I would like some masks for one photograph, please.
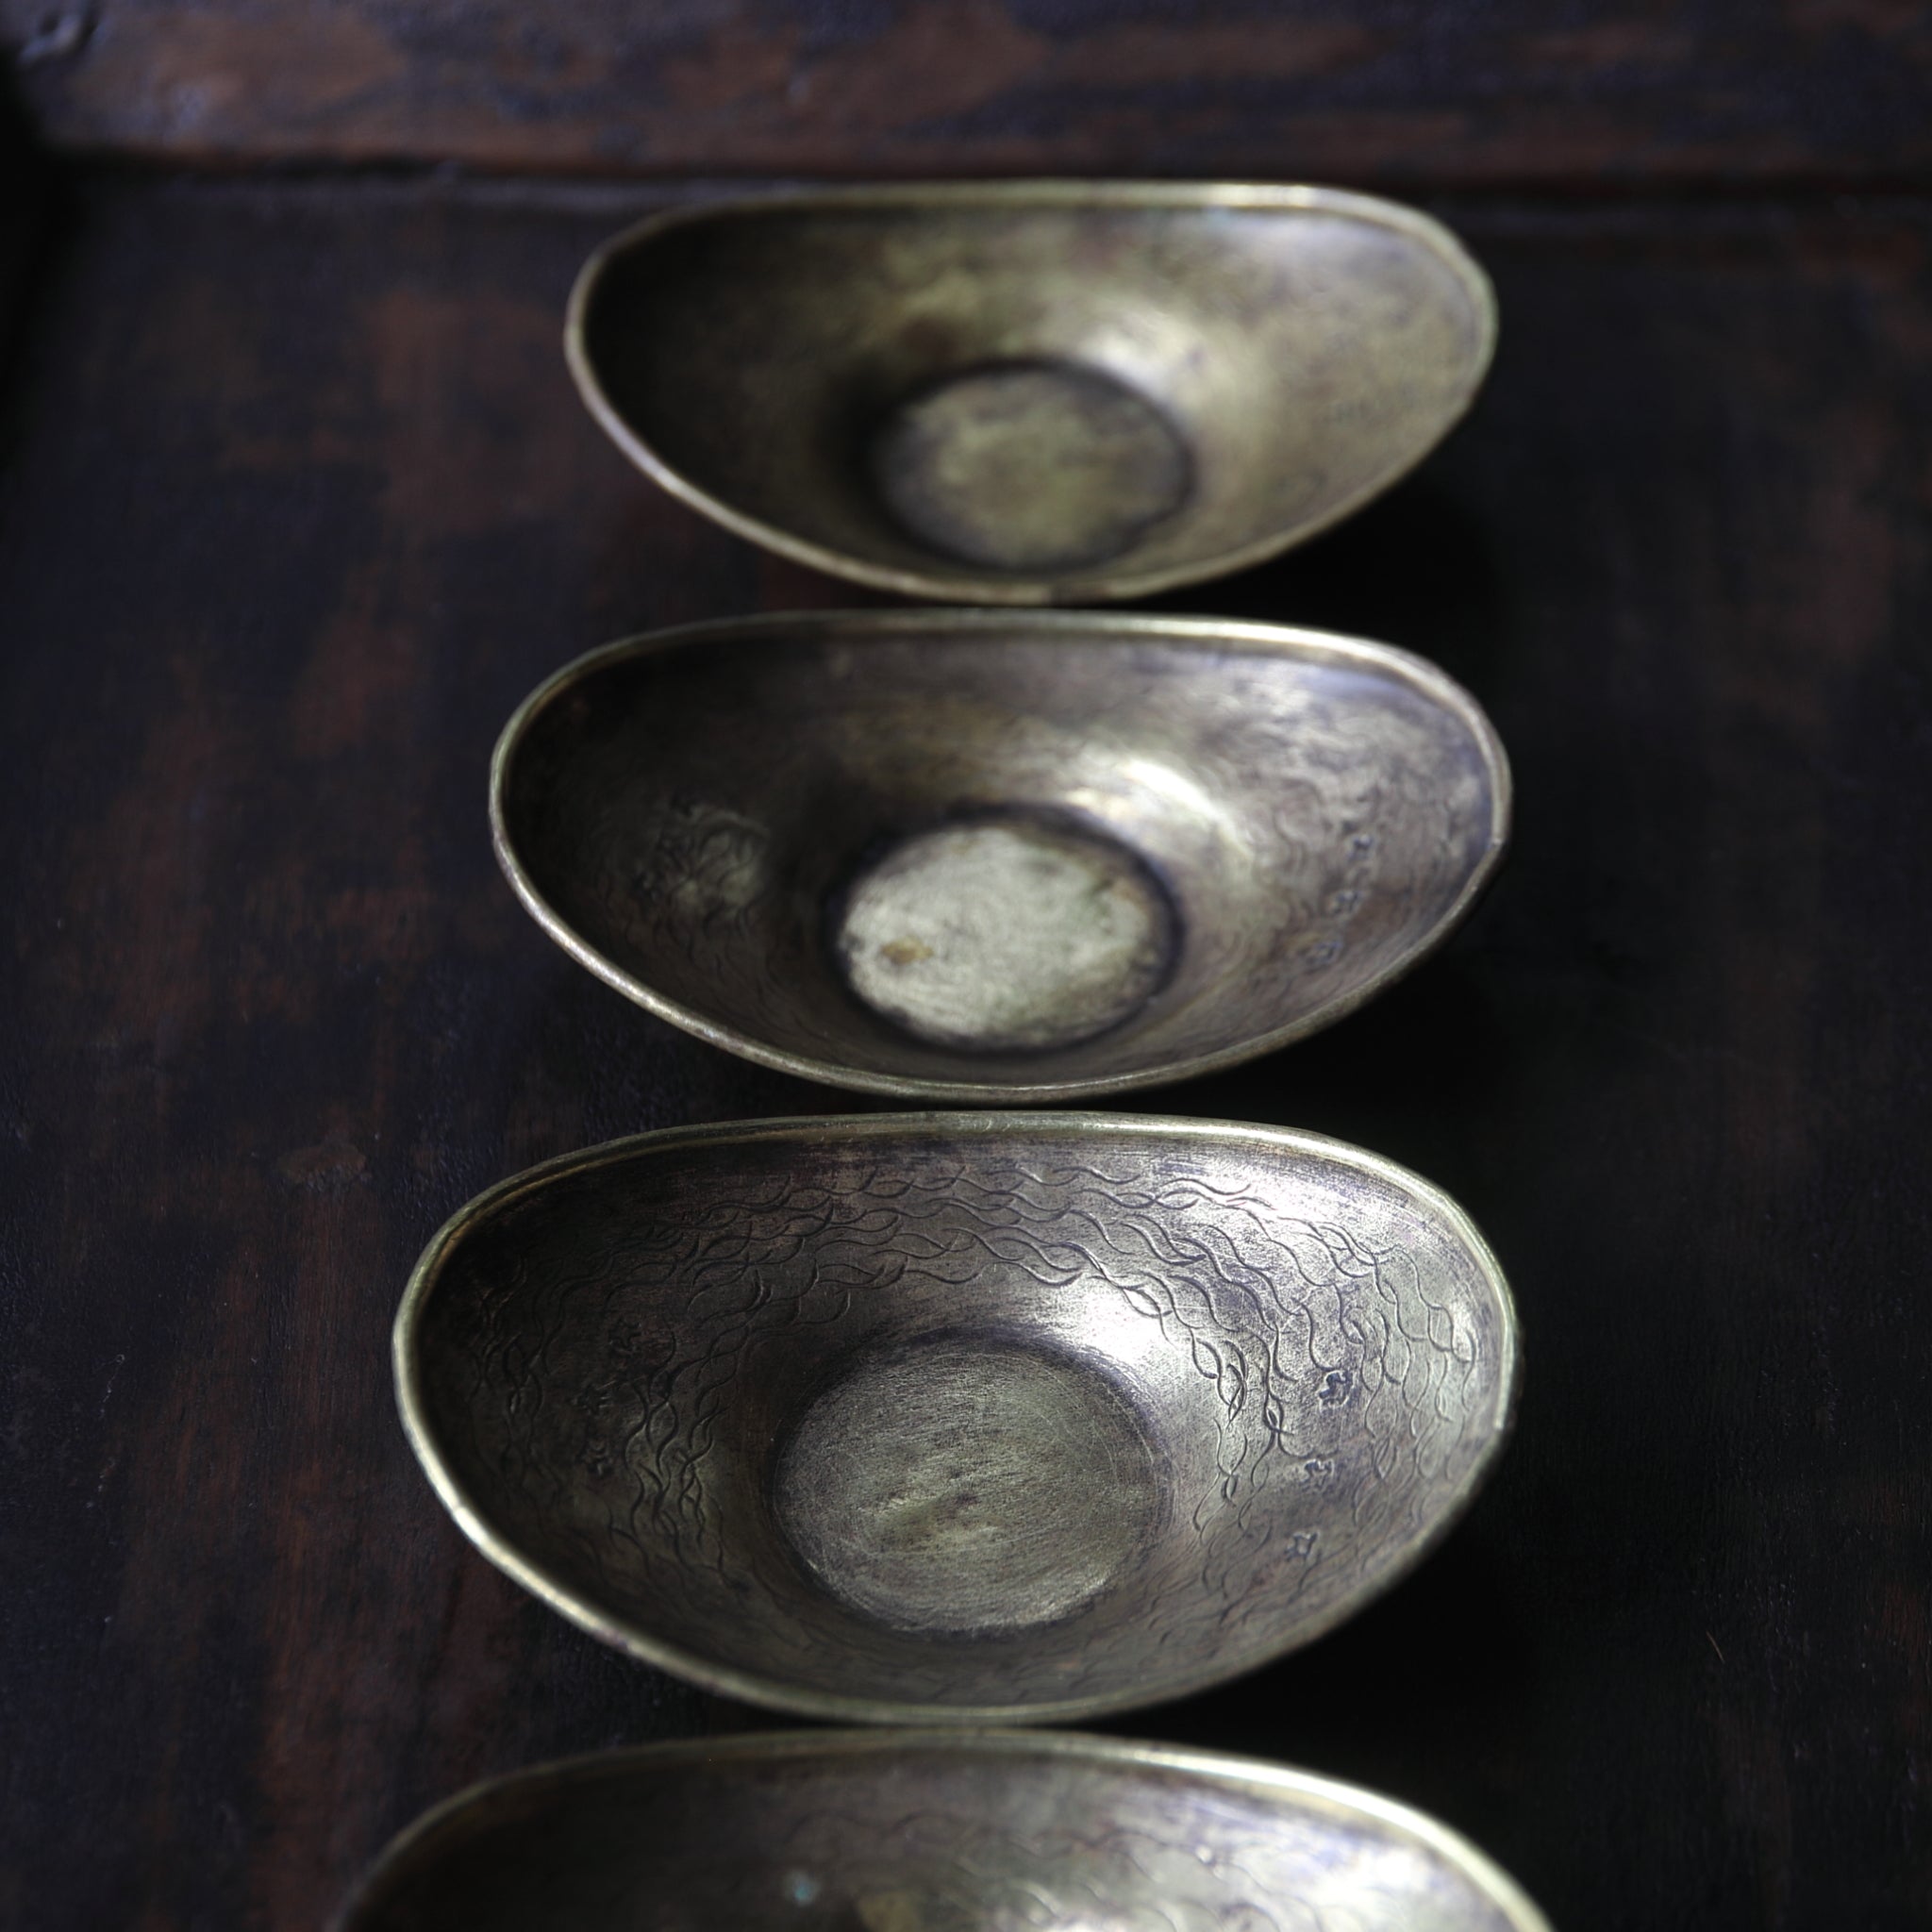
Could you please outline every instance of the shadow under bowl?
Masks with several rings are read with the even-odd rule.
[[[474,1789],[427,1814],[386,1850],[337,1923],[337,1932],[628,1932],[643,1926],[729,1926],[746,1932],[974,1932],[1023,1926],[1041,1932],[1175,1932],[1345,1925],[1353,1932],[1549,1932],[1546,1922],[1510,1878],[1468,1842],[1426,1815],[1363,1790],[1257,1760],[1075,1735],[814,1733],[681,1741],[541,1766]]]
[[[620,446],[664,487],[743,536],[823,570],[907,594],[982,603],[1089,603],[1140,595],[1245,567],[1333,524],[1407,472],[1446,433],[1473,399],[1493,351],[1496,309],[1487,279],[1446,229],[1415,210],[1372,197],[1304,187],[1034,182],[859,187],[701,205],[660,214],[610,242],[584,268],[571,300],[566,353],[585,403]]]
[[[686,626],[593,652],[542,685],[505,727],[492,768],[491,812],[498,858],[528,910],[575,958],[648,1009],[732,1052],[811,1079],[908,1098],[1001,1103],[1054,1101],[1168,1081],[1269,1052],[1349,1012],[1440,943],[1476,898],[1507,842],[1510,784],[1502,746],[1475,701],[1425,660],[1361,640],[1227,621],[1085,613],[882,611],[777,616]]]
[[[1519,1358],[1509,1291],[1478,1232],[1447,1196],[1395,1165],[1335,1141],[1276,1129],[1115,1115],[926,1115],[763,1122],[658,1132],[551,1162],[479,1196],[437,1236],[413,1274],[395,1325],[398,1402],[415,1450],[447,1507],[488,1557],[583,1627],[639,1657],[724,1693],[810,1715],[874,1722],[1031,1722],[1124,1710],[1224,1680],[1315,1638],[1403,1575],[1458,1517],[1501,1452],[1511,1418]]]

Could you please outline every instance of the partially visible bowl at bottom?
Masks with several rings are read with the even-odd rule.
[[[682,1741],[544,1766],[476,1788],[429,1813],[391,1845],[338,1921],[338,1932],[646,1932],[727,1927],[741,1932],[1550,1932],[1544,1918],[1508,1876],[1468,1842],[1425,1815],[1360,1789],[1250,1759],[1067,1734],[816,1732]]]

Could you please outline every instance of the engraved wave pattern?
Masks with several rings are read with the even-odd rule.
[[[1451,1269],[1329,1220],[1286,1215],[1260,1192],[1193,1169],[1054,1160],[986,1163],[916,1149],[858,1171],[744,1177],[729,1191],[665,1191],[563,1274],[529,1248],[494,1281],[478,1280],[462,1325],[465,1371],[456,1404],[491,1498],[510,1505],[527,1544],[567,1545],[608,1602],[678,1603],[694,1629],[758,1585],[773,1620],[763,1635],[806,1657],[822,1640],[781,1553],[733,1534],[707,1472],[761,1350],[794,1346],[813,1330],[863,1329],[872,1297],[890,1296],[958,1316],[957,1291],[992,1268],[1017,1272],[1050,1291],[1101,1286],[1180,1356],[1208,1393],[1214,1420],[1213,1479],[1189,1504],[1187,1564],[1160,1564],[1133,1642],[1218,1648],[1253,1622],[1279,1624],[1315,1578],[1326,1602],[1428,1526],[1440,1499],[1484,1446],[1499,1395],[1495,1369],[1477,1341],[1488,1309]],[[1105,1674],[1111,1637],[1095,1631],[1093,1668],[1046,1672],[1058,1697]]]

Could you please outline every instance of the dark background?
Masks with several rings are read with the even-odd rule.
[[[489,854],[483,791],[494,732],[534,682],[604,639],[691,617],[875,601],[729,538],[633,474],[574,399],[558,345],[569,279],[601,237],[665,200],[776,177],[1061,171],[1323,179],[1414,197],[1456,226],[1497,280],[1504,343],[1474,415],[1415,476],[1339,531],[1267,568],[1159,601],[1378,636],[1434,657],[1491,708],[1520,783],[1515,855],[1450,949],[1357,1017],[1280,1056],[1131,1105],[1308,1126],[1366,1143],[1448,1186],[1489,1233],[1516,1286],[1527,1343],[1520,1431],[1491,1487],[1439,1557],[1346,1629],[1236,1686],[1108,1728],[1252,1751],[1371,1784],[1439,1813],[1511,1868],[1562,1928],[1909,1926],[1932,1921],[1932,1334],[1925,1091],[1932,1074],[1932,8],[1883,0],[1242,7],[1228,0],[690,0],[662,5],[0,0],[15,64],[0,235],[0,1923],[143,1931],[318,1925],[391,1833],[470,1779],[592,1745],[773,1723],[608,1654],[497,1575],[442,1517],[393,1420],[387,1328],[414,1255],[466,1196],[532,1160],[651,1125],[868,1105],[733,1060],[646,1017],[570,963],[516,908]]]

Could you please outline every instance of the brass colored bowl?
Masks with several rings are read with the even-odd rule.
[[[553,1763],[482,1785],[432,1810],[391,1844],[338,1922],[338,1932],[637,1932],[643,1927],[728,1927],[740,1932],[1550,1932],[1546,1921],[1510,1878],[1465,1840],[1424,1814],[1362,1789],[1249,1758],[1073,1734],[820,1732],[678,1741]]]
[[[1229,1677],[1311,1640],[1398,1579],[1445,1533],[1487,1475],[1507,1437],[1518,1371],[1513,1306],[1493,1257],[1455,1203],[1402,1168],[1337,1141],[1280,1129],[1108,1115],[927,1115],[742,1123],[654,1133],[550,1162],[478,1196],[436,1237],[412,1275],[394,1331],[399,1406],[415,1451],[455,1519],[491,1561],[597,1637],[719,1691],[808,1715],[872,1722],[1034,1722],[1127,1709]]]
[[[566,352],[582,396],[608,434],[662,486],[743,536],[819,569],[910,595],[985,603],[1088,603],[1140,595],[1251,565],[1332,525],[1395,480],[1438,443],[1472,401],[1494,348],[1495,303],[1485,276],[1445,228],[1410,208],[1360,195],[1301,187],[1034,182],[845,188],[705,205],[656,216],[609,242],[585,265],[571,300]]]
[[[1487,881],[1507,840],[1509,783],[1502,747],[1475,701],[1427,662],[1386,646],[1316,633],[1215,620],[1082,613],[883,611],[768,617],[686,626],[592,652],[540,688],[506,726],[493,764],[491,811],[498,858],[533,916],[582,963],[651,1011],[746,1058],[836,1085],[925,1100],[1014,1103],[1108,1093],[1225,1066],[1297,1039],[1351,1010],[1443,940]]]

